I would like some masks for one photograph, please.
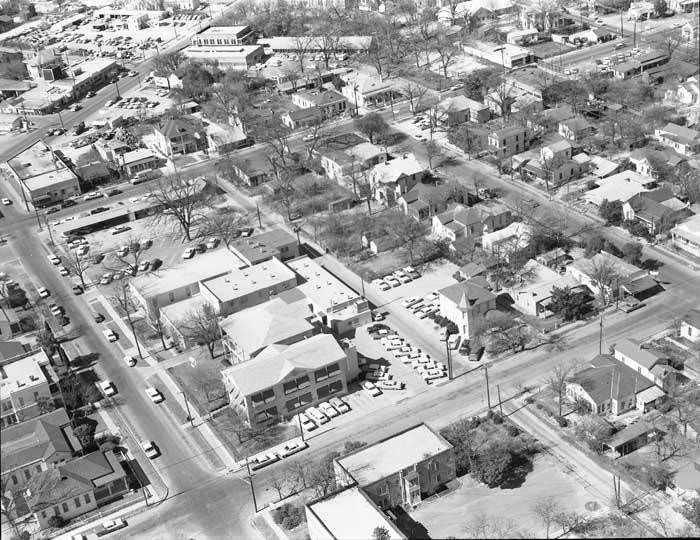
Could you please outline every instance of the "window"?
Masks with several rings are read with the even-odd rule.
[[[315,374],[315,378],[316,382],[322,381],[333,375],[337,374],[340,370],[338,362],[330,365],[316,371]]]
[[[60,511],[58,506],[55,506],[53,507],[54,515],[60,515]]]
[[[91,501],[90,495],[89,494],[85,494],[84,496],[84,500],[86,504],[89,504]]]
[[[272,388],[271,388],[258,393],[251,396],[251,400],[254,406],[256,406],[273,401],[275,400],[274,392]]]
[[[262,422],[277,417],[278,415],[277,407],[272,407],[263,411],[256,413],[255,420],[256,418],[256,422]]]
[[[36,468],[37,473],[40,473],[42,471],[41,466],[42,465],[37,465]]]
[[[45,519],[46,517],[46,511],[42,511],[41,514],[42,519]]]
[[[18,481],[16,475],[13,474],[11,477],[14,486],[18,484]]]
[[[62,506],[63,512],[65,513],[69,512],[69,508],[68,503],[64,502],[63,501]]]
[[[27,480],[29,480],[31,476],[31,474],[28,469],[27,471],[25,468],[24,472],[25,478]]]
[[[386,495],[388,492],[388,487],[386,483],[381,485],[380,485],[378,489],[378,494],[381,496]]]
[[[289,412],[293,411],[297,409],[305,406],[309,404],[313,401],[313,397],[311,393],[307,393],[286,402],[286,407]]]
[[[80,498],[78,497],[77,496],[74,500],[74,504],[76,508],[80,508],[81,504]]]

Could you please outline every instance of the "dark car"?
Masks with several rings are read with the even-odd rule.
[[[95,322],[100,323],[105,320],[105,317],[100,313],[96,311],[93,311],[92,314],[93,319]]]
[[[156,258],[151,261],[151,270],[155,270],[162,266],[163,262],[161,259]]]
[[[92,215],[108,211],[111,208],[107,207],[98,207],[96,208],[91,210],[90,213]]]
[[[97,253],[99,254],[95,254],[92,259],[93,264],[99,264],[103,261],[105,257],[102,253]]]
[[[48,215],[56,213],[60,211],[60,208],[54,206],[46,210],[45,214]]]
[[[206,252],[207,249],[205,244],[201,243],[195,246],[195,249],[197,253],[202,253]]]
[[[109,197],[118,195],[124,192],[121,191],[123,190],[117,189],[116,188],[108,191],[107,192],[107,196]]]
[[[71,199],[66,199],[61,203],[61,207],[64,208],[72,207],[73,206],[77,205],[77,203],[75,200]]]

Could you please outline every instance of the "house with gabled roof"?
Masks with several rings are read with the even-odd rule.
[[[483,234],[501,229],[511,224],[513,219],[510,209],[499,202],[489,201],[469,207],[462,205],[457,205],[433,217],[432,222],[432,231],[435,236],[447,239],[453,242],[460,238],[472,238],[477,241]]]
[[[624,339],[613,345],[614,353],[614,357],[659,387],[664,389],[665,381],[665,368],[668,364],[668,360],[661,355],[651,350],[643,348],[639,343],[630,339]]]
[[[633,221],[643,224],[650,234],[659,234],[669,229],[677,222],[690,215],[688,204],[681,201],[675,197],[669,188],[662,188],[655,190],[638,193],[622,204],[623,217],[627,221]]]
[[[201,148],[206,140],[204,134],[200,133],[192,121],[185,118],[169,118],[154,128],[154,142],[156,147],[167,157],[172,158],[174,155],[191,153],[195,152]]]
[[[700,341],[700,309],[693,309],[686,314],[681,320],[679,332],[680,336],[690,341],[695,343]]]
[[[419,221],[428,219],[445,210],[449,205],[454,203],[461,204],[469,204],[475,202],[477,199],[475,194],[470,194],[467,188],[456,182],[452,182],[440,185],[419,183],[410,190],[398,200],[398,204],[403,210],[406,215],[410,216]]]
[[[558,128],[558,134],[577,145],[579,143],[585,138],[595,133],[595,127],[582,117],[574,117],[560,122]]]
[[[270,345],[251,359],[222,370],[222,377],[232,406],[252,428],[262,427],[294,415],[330,397],[347,393],[348,383],[360,375],[355,347],[344,341],[342,347],[331,334],[318,334],[290,345],[280,344]]]
[[[487,312],[496,308],[496,296],[484,286],[480,281],[472,279],[454,284],[439,290],[440,314],[451,321],[457,326],[459,334],[464,338],[469,338],[477,321],[485,317]]]
[[[682,126],[669,122],[662,128],[655,129],[655,137],[659,142],[672,148],[682,155],[690,156],[700,152],[700,131]]]
[[[700,257],[700,213],[684,220],[675,226],[671,231],[671,237],[674,246],[696,257]]]
[[[413,154],[406,154],[391,160],[377,164],[371,169],[369,174],[370,184],[376,200],[392,207],[398,200],[420,182],[427,173],[427,168],[420,164]]]
[[[656,162],[661,163],[666,163],[675,168],[685,161],[685,158],[674,151],[670,148],[666,148],[662,150],[658,150],[647,147],[632,150],[628,160],[634,165],[637,172],[643,175],[655,177],[657,172],[655,169]]]

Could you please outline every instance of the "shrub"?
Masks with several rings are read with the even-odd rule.
[[[294,505],[290,503],[285,503],[285,504],[273,510],[272,513],[273,520],[287,530],[293,529],[305,521],[305,516],[303,508]]]
[[[21,532],[17,535],[13,535],[10,540],[30,540],[31,538],[31,534],[27,531],[26,530]]]
[[[535,400],[533,396],[528,396],[525,398],[525,402],[528,404],[531,404],[535,402]]]
[[[507,424],[505,427],[507,432],[510,437],[515,437],[519,436],[520,432],[517,427],[511,424]]]
[[[289,530],[293,529],[301,524],[303,520],[302,519],[301,515],[296,514],[287,516],[283,519],[282,524],[281,524],[283,528]]]
[[[644,480],[653,488],[660,490],[664,490],[671,485],[674,474],[674,472],[664,465],[651,464],[644,472]]]
[[[559,417],[556,417],[557,422],[560,427],[567,427],[568,425],[568,421],[565,417],[561,416],[557,416]]]
[[[59,515],[54,515],[49,518],[48,523],[49,527],[56,528],[62,528],[65,523],[65,521],[63,517]]]

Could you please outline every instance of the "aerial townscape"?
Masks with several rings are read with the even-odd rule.
[[[0,537],[4,540],[381,540],[549,538],[700,538],[700,0],[0,0]]]

